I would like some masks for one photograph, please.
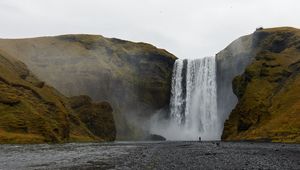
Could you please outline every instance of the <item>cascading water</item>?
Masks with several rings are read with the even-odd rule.
[[[201,59],[187,60],[176,60],[175,65],[173,70],[172,87],[172,93],[170,106],[171,114],[171,120],[176,121],[180,127],[182,135],[189,139],[195,140],[200,137],[204,140],[219,140],[221,132],[220,131],[220,122],[217,113],[216,72],[216,65],[214,57],[206,57]]]
[[[180,59],[176,60],[173,68],[172,87],[170,105],[170,116],[168,120],[159,124],[164,124],[163,126],[153,125],[160,128],[153,128],[153,132],[164,136],[169,140],[198,140],[200,136],[202,140],[220,140],[221,134],[221,123],[217,111],[217,95],[216,72],[216,63],[214,57],[206,57],[204,58],[191,60],[183,59],[185,60]]]

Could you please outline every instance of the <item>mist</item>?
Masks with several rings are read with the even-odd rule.
[[[199,133],[197,129],[187,129],[182,126],[175,121],[169,118],[164,117],[163,115],[168,114],[165,110],[159,110],[151,117],[149,130],[150,134],[155,134],[160,135],[167,139],[167,140],[174,141],[193,141],[198,140],[198,133]]]

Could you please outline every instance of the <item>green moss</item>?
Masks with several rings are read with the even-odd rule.
[[[124,132],[124,136],[129,136],[131,131],[134,135],[143,129],[137,129],[134,125],[131,126],[129,122],[125,123],[126,114],[136,113],[144,119],[148,119],[154,112],[154,110],[161,109],[169,104],[172,68],[176,57],[167,51],[146,43],[136,43],[123,40],[106,38],[101,36],[93,35],[64,35],[55,37],[44,37],[21,40],[0,40],[0,45],[2,49],[26,63],[35,74],[46,82],[56,87],[59,91],[68,96],[80,95],[82,94],[90,96],[93,100],[98,101],[107,100],[112,104],[116,121],[118,132]],[[45,95],[45,89],[40,81],[36,81],[34,90],[40,94]],[[44,98],[51,98],[51,92],[46,96],[41,96]],[[22,76],[29,80],[29,76]],[[61,105],[58,101],[57,105]],[[122,136],[122,133],[117,134]]]
[[[222,138],[225,140],[267,140],[275,142],[299,142],[300,134],[300,118],[299,114],[300,108],[300,73],[298,63],[300,60],[300,51],[295,47],[300,38],[300,31],[296,29],[286,28],[277,28],[257,31],[265,35],[257,39],[255,47],[257,51],[255,59],[246,69],[244,74],[235,78],[233,82],[233,89],[239,100],[238,104],[231,114],[229,120],[226,121]]]
[[[80,142],[85,141],[101,141],[112,140],[111,136],[115,136],[115,132],[111,134],[110,138],[101,138],[92,133],[83,122],[77,117],[73,115],[77,112],[72,109],[68,99],[62,95],[53,88],[46,85],[40,81],[27,70],[26,66],[8,55],[0,52],[0,143],[59,143],[63,142],[76,141]],[[106,125],[109,120],[101,119],[96,124]],[[114,122],[108,127],[114,129]],[[112,113],[110,112],[106,114],[112,117]]]

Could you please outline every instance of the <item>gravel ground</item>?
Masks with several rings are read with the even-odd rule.
[[[75,144],[53,145],[0,145],[0,169],[123,169],[216,169],[257,169],[300,170],[300,144],[261,143],[243,142],[114,142],[116,143],[88,144]]]

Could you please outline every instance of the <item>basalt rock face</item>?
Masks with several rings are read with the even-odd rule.
[[[62,36],[37,38],[30,39],[8,40],[0,39],[0,49],[16,57],[26,64],[40,79],[53,86],[65,95],[69,96],[86,95],[90,96],[95,101],[107,101],[112,104],[114,112],[114,117],[116,122],[118,139],[142,139],[147,129],[147,125],[146,120],[157,110],[168,106],[170,95],[171,80],[173,64],[176,57],[166,51],[144,43],[135,43],[122,40],[105,38],[101,36],[91,35],[66,35]]]
[[[279,142],[300,142],[300,53],[300,30],[292,28],[274,28],[272,29],[266,29],[258,30],[252,35],[254,37],[252,44],[253,51],[251,63],[247,66],[243,74],[235,77],[233,81],[233,90],[238,98],[238,102],[234,109],[231,113],[229,118],[225,123],[222,139],[227,140],[257,140]]]
[[[79,118],[82,111],[72,110],[69,99],[61,94],[53,88],[38,79],[29,71],[25,65],[8,54],[0,50],[0,143],[54,143],[67,142],[90,141],[104,141],[113,140],[114,133],[104,135],[96,133],[90,129],[87,123]],[[112,116],[112,110],[102,109],[102,105],[97,115],[110,115],[109,121],[111,122]],[[112,125],[103,128],[99,127],[102,131],[107,131],[107,127],[112,131],[116,128]],[[101,119],[101,125],[104,126],[107,124],[107,120]],[[87,109],[94,108],[93,104],[89,103]],[[107,108],[109,104],[105,104]]]
[[[75,115],[79,117],[80,119],[93,134],[103,139],[107,139],[111,141],[115,140],[116,135],[116,131],[113,116],[112,114],[113,110],[109,103],[108,102],[104,102],[92,103],[92,101],[90,97],[86,96],[74,96],[76,97],[71,97],[70,100],[71,108],[75,110]]]
[[[247,65],[252,61],[253,57],[254,49],[251,43],[255,40],[253,35],[248,35],[242,37],[238,39],[233,42],[223,50],[216,55],[216,59],[217,81],[217,105],[218,113],[222,122],[223,122],[228,118],[230,113],[234,108],[238,102],[238,98],[236,96],[233,92],[232,87],[232,82],[235,77],[243,73]]]

